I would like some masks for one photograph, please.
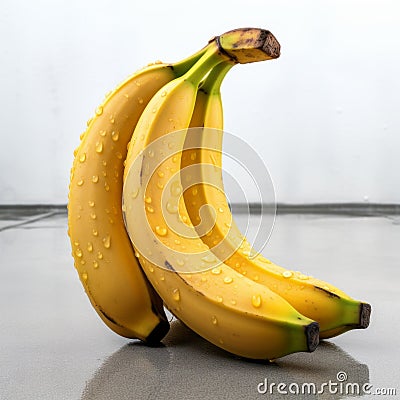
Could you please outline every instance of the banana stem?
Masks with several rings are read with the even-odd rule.
[[[209,44],[190,56],[184,59],[173,64],[171,64],[172,69],[173,69],[177,76],[181,76],[187,72],[207,51],[212,45],[212,41]]]
[[[211,42],[207,47],[207,49],[203,56],[194,64],[192,68],[183,75],[184,81],[188,81],[197,86],[198,86],[205,75],[218,64],[223,61],[227,61],[230,60],[228,55],[221,52],[219,47],[216,42]]]
[[[219,94],[221,85],[225,77],[228,72],[235,64],[234,62],[230,61],[226,61],[220,63],[213,68],[201,84],[200,87],[206,94]]]

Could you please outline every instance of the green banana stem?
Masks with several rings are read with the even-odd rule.
[[[213,94],[218,95],[220,92],[220,88],[223,81],[226,75],[229,71],[229,70],[236,64],[230,61],[224,61],[215,66],[210,72],[200,85],[199,88],[207,94]]]
[[[206,51],[201,57],[183,76],[185,80],[190,82],[195,85],[198,86],[203,77],[218,64],[224,61],[230,61],[229,56],[221,52],[219,47],[217,43],[213,41],[206,47]]]
[[[181,76],[187,72],[207,51],[212,45],[213,42],[210,42],[209,44],[190,56],[182,60],[177,62],[178,63],[171,64],[172,69],[173,69],[177,76]]]

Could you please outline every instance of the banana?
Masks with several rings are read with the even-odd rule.
[[[147,281],[136,258],[125,228],[121,209],[122,205],[123,172],[127,149],[134,127],[148,102],[161,87],[186,72],[205,52],[205,48],[187,59],[175,64],[156,63],[136,72],[116,88],[95,111],[95,115],[88,123],[87,129],[81,137],[81,143],[75,151],[69,189],[68,216],[68,228],[75,265],[82,284],[91,303],[105,324],[117,334],[130,338],[136,338],[151,343],[158,342],[169,331],[169,324],[166,317],[161,299]]]
[[[124,174],[123,207],[126,227],[133,245],[139,256],[139,261],[147,277],[170,311],[187,326],[212,343],[236,355],[256,359],[274,359],[297,351],[313,351],[318,343],[318,324],[302,315],[287,302],[265,286],[251,280],[219,261],[202,241],[190,223],[186,209],[179,210],[179,198],[182,193],[182,186],[180,178],[180,161],[186,132],[193,114],[199,83],[211,69],[222,61],[243,63],[265,59],[276,58],[279,54],[279,45],[270,33],[259,30],[238,30],[221,35],[210,43],[206,53],[187,73],[162,87],[148,103],[136,126],[129,148]]]
[[[189,131],[185,142],[181,165],[182,169],[190,174],[190,179],[183,178],[188,188],[184,188],[184,201],[191,221],[205,244],[209,246],[215,255],[236,271],[261,284],[267,286],[290,303],[302,314],[320,324],[320,338],[329,338],[355,328],[366,328],[369,324],[371,308],[369,304],[355,300],[331,284],[295,271],[285,269],[268,260],[254,250],[235,224],[223,189],[222,176],[222,159],[223,115],[220,88],[224,76],[231,66],[227,64],[215,68],[201,87],[198,94],[190,127],[205,127],[202,133]],[[204,226],[213,228],[205,233]],[[207,206],[212,205],[214,209]]]

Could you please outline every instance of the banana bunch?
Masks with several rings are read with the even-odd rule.
[[[320,339],[334,336],[353,328],[365,328],[369,325],[370,305],[355,300],[330,284],[278,266],[257,253],[235,225],[223,189],[221,164],[223,117],[220,87],[226,74],[234,65],[279,58],[280,45],[271,33],[261,29],[248,28],[230,31],[210,40],[207,46],[188,58],[175,64],[155,63],[135,73],[108,95],[91,120],[76,151],[71,174],[68,210],[68,226],[75,266],[88,297],[101,318],[113,331],[123,336],[142,340],[150,344],[159,342],[168,332],[169,326],[164,310],[164,306],[182,322],[198,334],[217,346],[239,356],[255,359],[275,359],[294,352],[314,351]]]

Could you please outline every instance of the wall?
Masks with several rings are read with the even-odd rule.
[[[256,148],[268,167],[275,185],[277,201],[288,203],[341,202],[364,202],[400,203],[399,171],[400,127],[400,7],[396,1],[285,1],[219,2],[206,0],[192,4],[184,1],[155,2],[111,0],[27,1],[3,0],[0,18],[1,56],[1,87],[0,204],[66,203],[72,154],[87,120],[106,93],[133,71],[154,60],[175,61],[202,47],[210,37],[236,27],[251,26],[269,28],[283,45],[281,58],[272,62],[235,67],[227,77],[223,87],[226,130],[245,139]]]

